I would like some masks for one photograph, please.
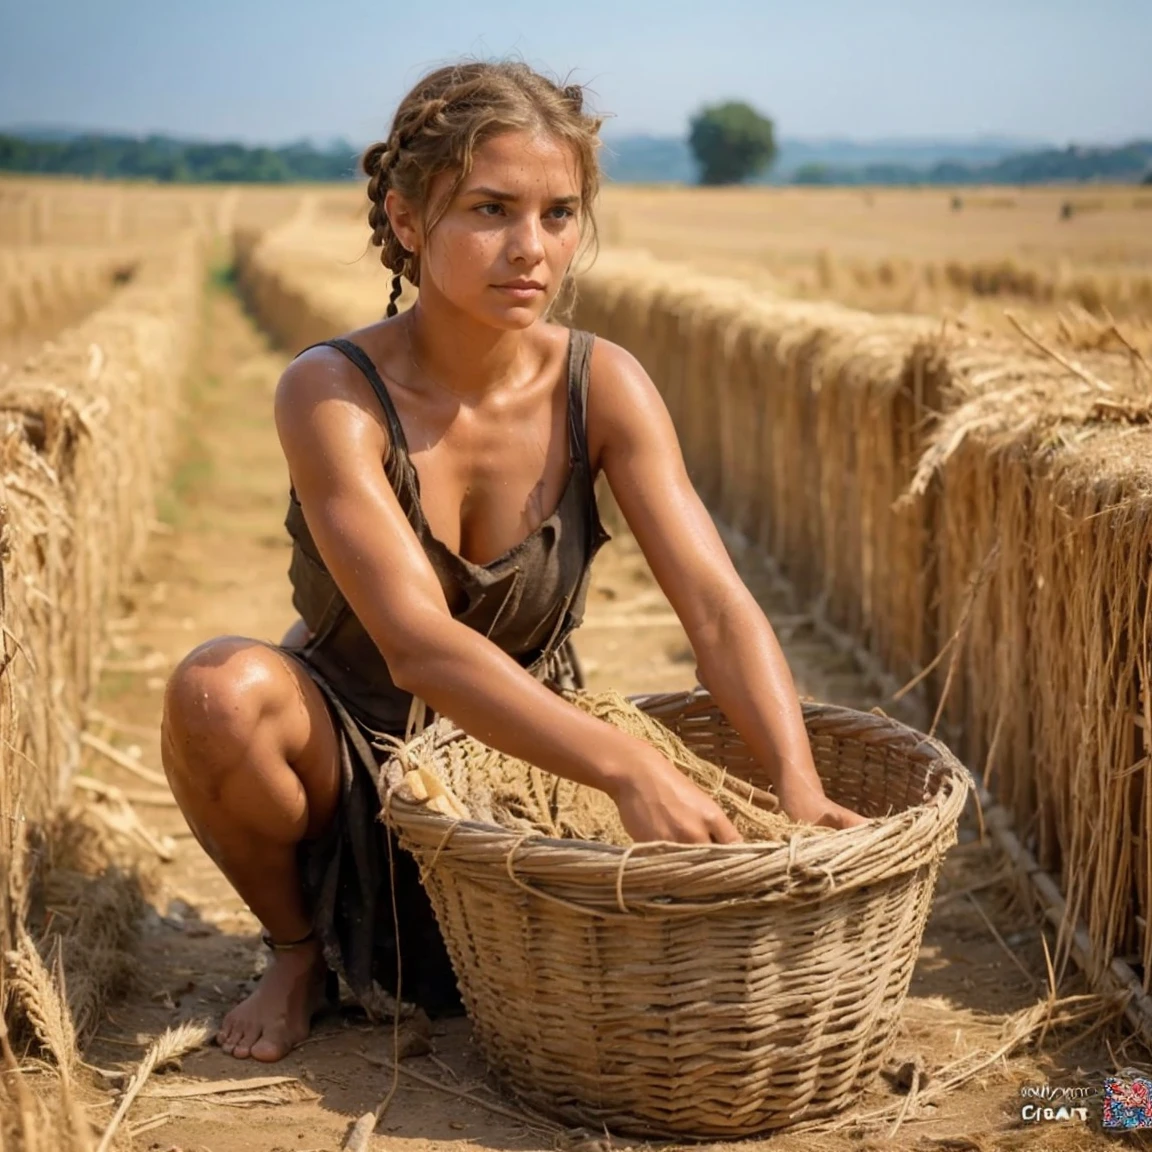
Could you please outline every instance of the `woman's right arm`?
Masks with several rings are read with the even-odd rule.
[[[366,382],[338,353],[317,349],[298,358],[286,370],[277,389],[275,409],[277,427],[293,483],[314,540],[336,584],[386,660],[394,681],[486,745],[572,780],[606,791],[617,803],[626,829],[636,841],[733,842],[740,838],[719,807],[648,744],[578,710],[548,689],[490,640],[452,617],[438,580],[380,465],[389,450],[387,431],[377,413],[378,404]]]

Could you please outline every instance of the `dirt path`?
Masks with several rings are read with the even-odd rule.
[[[186,450],[136,594],[116,625],[117,651],[104,680],[101,710],[113,720],[102,733],[123,746],[136,744],[146,764],[159,766],[157,730],[163,682],[172,665],[194,644],[222,632],[277,639],[292,618],[286,575],[289,547],[282,527],[287,478],[270,419],[270,399],[286,356],[270,349],[223,284],[210,289],[201,373],[191,387]],[[235,1061],[212,1047],[187,1057],[178,1083],[291,1077],[290,1083],[252,1087],[245,1095],[148,1096],[132,1110],[135,1123],[155,1116],[160,1125],[137,1138],[138,1149],[223,1152],[338,1149],[352,1119],[375,1106],[388,1089],[389,1074],[372,1062],[390,1054],[393,1035],[348,1007],[321,1020],[312,1039],[275,1067]],[[1044,966],[1038,929],[1012,908],[1006,888],[995,883],[993,857],[968,834],[948,860],[907,1008],[900,1053],[935,1067],[978,1047],[991,1052],[1007,1015],[1042,999]],[[146,1041],[180,1019],[218,1017],[250,989],[263,961],[257,923],[188,834],[175,807],[141,808],[146,824],[177,839],[176,859],[162,867],[161,887],[139,947],[139,977],[129,999],[113,1005],[87,1059],[103,1067],[131,1064]],[[1022,1085],[1100,1085],[1097,1071],[1112,1065],[1098,1038],[1067,1051],[994,1062],[978,1079],[906,1122],[893,1143],[840,1136],[782,1136],[763,1146],[778,1151],[880,1147],[1069,1149],[1114,1146],[1114,1141],[1081,1125],[1020,1125]],[[496,1114],[482,1104],[516,1108],[493,1091],[470,1044],[467,1022],[456,1021],[433,1028],[434,1053],[404,1062],[422,1081],[406,1076],[371,1145],[376,1149],[482,1146],[491,1149],[548,1149],[566,1145],[556,1133]],[[620,531],[599,562],[580,648],[593,688],[613,686],[629,691],[685,689],[695,682],[691,650],[630,537]],[[780,628],[801,684],[815,695],[868,704],[868,686],[852,665],[820,642],[761,571],[745,575]],[[93,769],[114,783],[138,787],[131,777],[105,762]],[[899,1102],[899,1095],[882,1086],[872,1104]],[[155,1078],[152,1091],[166,1091],[173,1078]]]

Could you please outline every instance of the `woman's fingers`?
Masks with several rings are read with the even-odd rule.
[[[829,807],[824,817],[820,820],[820,824],[835,829],[845,829],[861,825],[867,822],[865,817],[843,806],[829,802]]]
[[[742,836],[724,813],[720,810],[717,816],[713,818],[710,825],[711,839],[713,843],[725,844],[740,843],[744,841]]]

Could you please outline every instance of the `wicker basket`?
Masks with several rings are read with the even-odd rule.
[[[526,835],[489,824],[453,820],[401,799],[394,790],[406,764],[435,768],[438,751],[464,735],[441,720],[390,761],[386,771],[385,818],[417,859],[447,944],[480,1048],[501,1079],[530,1106],[569,1122],[644,1136],[741,1136],[810,1121],[844,1109],[876,1075],[887,1056],[916,959],[942,855],[950,844],[971,782],[966,771],[942,745],[886,717],[820,704],[803,705],[817,768],[830,797],[876,819],[857,828],[780,845],[618,847]],[[632,701],[670,727],[698,754],[738,776],[764,785],[757,763],[706,693],[635,696]]]

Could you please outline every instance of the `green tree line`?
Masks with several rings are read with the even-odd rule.
[[[206,143],[182,141],[155,135],[143,139],[98,135],[82,135],[60,140],[33,140],[10,134],[0,134],[0,170],[27,173],[148,180],[179,183],[208,182],[280,183],[350,179],[356,175],[357,153],[351,145],[337,144],[323,150],[307,144],[295,144],[277,148],[249,147],[233,143]]]
[[[1142,140],[1115,147],[1081,147],[1053,148],[1014,153],[992,162],[970,163],[949,160],[923,167],[897,163],[873,163],[857,167],[810,163],[799,166],[791,176],[791,183],[806,185],[952,185],[997,184],[1020,185],[1066,182],[1106,181],[1123,183],[1152,182],[1152,140]],[[744,102],[730,101],[701,108],[690,120],[688,143],[697,166],[699,182],[705,185],[737,184],[763,175],[778,156],[774,121]]]
[[[0,134],[0,171],[186,183],[214,182],[273,183],[338,181],[357,178],[358,149],[343,141],[322,149],[303,142],[275,148],[184,141],[154,134],[144,139],[97,134],[82,134],[56,139],[35,139],[12,133]],[[1022,152],[988,163],[966,163],[950,160],[923,167],[897,163],[878,163],[856,166],[808,163],[782,175],[782,181],[807,185],[915,185],[1026,184],[1099,181],[1152,183],[1152,140],[1142,140],[1115,147],[1073,147]],[[778,155],[773,121],[745,104],[730,102],[700,109],[692,119],[687,140],[667,142],[688,149],[701,184],[727,184],[762,178]],[[692,179],[678,169],[669,179]]]
[[[965,185],[986,184],[1023,185],[1053,183],[1100,182],[1131,183],[1152,181],[1152,140],[1136,141],[1117,147],[1070,147],[1063,149],[1048,149],[1014,154],[990,164],[967,164],[949,160],[924,168],[896,164],[876,164],[855,168],[808,164],[797,169],[792,178],[793,183],[811,185]]]

